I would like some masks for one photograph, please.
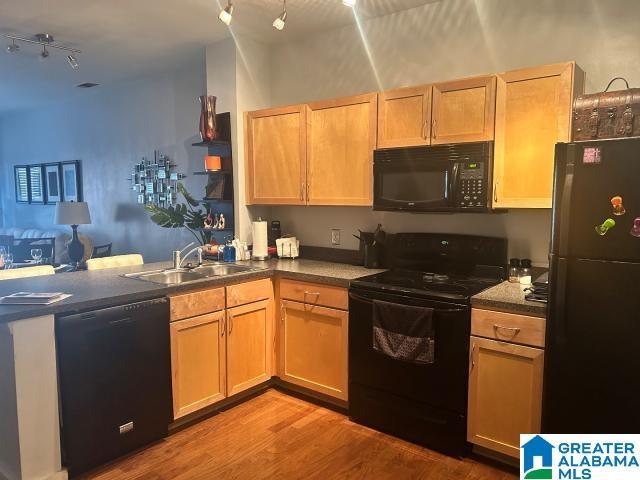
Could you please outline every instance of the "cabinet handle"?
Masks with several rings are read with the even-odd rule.
[[[281,321],[284,325],[285,322],[286,314],[286,306],[284,301],[281,301],[280,306],[281,304]]]
[[[303,201],[304,199],[305,184],[303,183],[301,183],[300,188],[300,200]]]
[[[437,124],[436,120],[434,119],[432,122],[432,129],[431,136],[434,140],[436,138],[437,134],[436,132]]]
[[[429,122],[428,120],[425,120],[422,127],[422,137],[426,140],[428,140],[429,136],[427,134],[427,129]]]
[[[497,193],[499,182],[497,179],[494,185],[494,196],[493,194],[494,203],[497,203],[498,201],[498,195]]]
[[[229,337],[232,333],[233,325],[233,315],[230,313],[228,313],[229,326],[228,333]]]
[[[222,338],[225,334],[225,329],[226,321],[221,321],[221,336]]]
[[[310,193],[310,184],[308,181],[306,184],[306,200],[309,201]]]
[[[475,366],[475,356],[474,356],[476,348],[476,346],[475,342],[472,346],[471,357],[471,367],[470,372],[473,371],[473,370]]]
[[[505,330],[511,333],[511,338],[514,338],[521,330],[520,328],[516,327],[508,327],[496,324],[493,325],[495,335],[498,336],[499,330]]]

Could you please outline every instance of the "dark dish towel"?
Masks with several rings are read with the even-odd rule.
[[[375,300],[373,300],[373,346],[374,350],[395,359],[413,363],[426,364],[434,364],[434,352],[435,348],[433,314],[433,308],[410,306]]]

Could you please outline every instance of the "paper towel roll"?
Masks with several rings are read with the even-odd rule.
[[[264,259],[268,258],[268,222],[260,219],[258,221],[254,221],[252,226],[253,236],[253,246],[252,257],[255,259]]]

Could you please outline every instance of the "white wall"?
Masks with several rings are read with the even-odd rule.
[[[636,0],[484,0],[445,0],[431,4],[363,22],[362,31],[369,48],[369,56],[358,28],[348,27],[322,33],[274,47],[271,57],[271,105],[282,105],[444,80],[574,59],[587,73],[587,91],[602,91],[611,77],[622,75],[633,85],[640,86],[640,50],[638,46],[638,20],[640,16],[640,3]],[[550,212],[542,210],[512,211],[503,215],[444,215],[393,213],[375,213],[368,208],[298,207],[273,207],[271,216],[282,221],[284,230],[298,235],[305,245],[331,246],[329,228],[343,228],[341,248],[356,248],[357,241],[349,234],[359,228],[370,229],[380,222],[389,231],[444,231],[458,233],[504,235],[509,236],[511,256],[531,257],[538,264],[546,264],[551,223]]]
[[[173,249],[193,240],[191,236],[177,230],[161,228],[152,223],[139,205],[128,181],[132,166],[143,156],[153,158],[153,150],[158,148],[178,164],[177,170],[189,175],[185,184],[196,197],[204,193],[204,177],[193,177],[192,172],[202,169],[204,150],[190,145],[197,140],[199,108],[197,97],[205,92],[204,52],[198,58],[178,67],[175,71],[111,87],[103,86],[79,95],[72,100],[45,105],[39,109],[7,114],[0,123],[0,205],[4,226],[47,228],[53,225],[55,206],[21,205],[15,204],[13,173],[13,164],[54,162],[79,159],[83,162],[84,196],[90,207],[93,225],[80,227],[81,232],[87,233],[98,243],[113,242],[114,253],[141,252],[147,261],[168,259]]]

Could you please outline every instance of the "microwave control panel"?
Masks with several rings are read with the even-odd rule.
[[[487,193],[487,181],[484,162],[464,162],[459,164],[458,189],[456,197],[456,206],[464,208],[471,208],[486,207],[488,202]]]

